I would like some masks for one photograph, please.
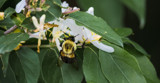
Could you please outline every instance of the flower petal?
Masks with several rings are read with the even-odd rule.
[[[46,15],[44,13],[40,18],[40,26],[44,26]]]
[[[56,45],[59,51],[63,50],[62,49],[62,47],[60,47],[60,40],[59,42],[58,38],[55,39]]]
[[[113,48],[110,46],[104,44],[98,41],[94,41],[90,43],[92,43],[92,44],[101,50],[105,51],[106,52],[110,53],[114,52],[114,48]]]
[[[39,36],[40,32],[35,32],[37,33],[29,33],[29,38],[35,38],[39,39]],[[44,39],[41,35],[40,39]],[[46,31],[46,30],[42,31],[44,32],[43,35]]]
[[[32,20],[34,25],[38,30],[40,26],[38,22],[36,17],[34,16],[33,15]]]
[[[60,5],[63,7],[69,7],[69,4],[65,1]],[[63,8],[61,9],[62,13],[66,11],[68,9]]]
[[[21,0],[16,6],[15,11],[18,13],[20,13],[22,9],[26,6],[26,4],[25,0]]]
[[[84,27],[84,33],[85,31],[84,37],[87,37],[84,39],[87,39],[91,41],[94,40],[94,39],[90,30]]]
[[[92,15],[94,15],[94,9],[95,8],[91,7],[87,10],[89,11],[85,11],[88,13]]]

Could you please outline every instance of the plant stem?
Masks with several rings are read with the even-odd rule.
[[[15,25],[11,27],[11,28],[4,32],[4,34],[6,34],[10,33],[16,29],[18,27]]]
[[[28,47],[33,48],[37,48],[37,45],[24,45],[21,47]],[[40,48],[51,48],[51,45],[41,45]]]

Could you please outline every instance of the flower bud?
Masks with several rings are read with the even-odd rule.
[[[4,12],[0,12],[0,20],[4,20]]]

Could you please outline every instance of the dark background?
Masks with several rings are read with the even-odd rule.
[[[160,79],[160,0],[147,0],[147,6],[146,10],[147,8],[146,17],[146,24],[144,28],[145,29],[140,30],[139,28],[139,24],[137,23],[139,23],[138,19],[131,11],[127,10],[126,9],[125,25],[132,28],[134,33],[135,34],[130,37],[130,38],[135,41],[143,47],[151,56],[151,60],[156,69],[157,73]],[[131,20],[133,21],[130,21]]]

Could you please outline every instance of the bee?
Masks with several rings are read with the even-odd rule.
[[[74,36],[69,36],[68,38],[64,38],[65,41],[61,44],[62,50],[60,52],[60,56],[63,62],[68,63],[74,63],[76,61],[76,57],[75,52],[77,48],[76,43],[73,41],[75,41]]]

